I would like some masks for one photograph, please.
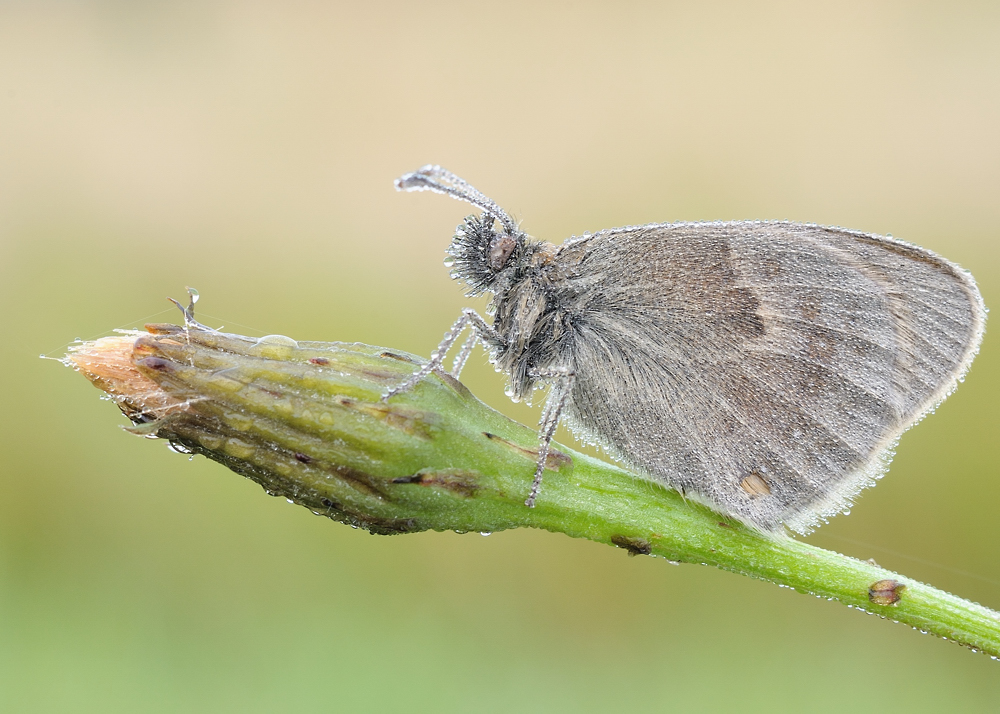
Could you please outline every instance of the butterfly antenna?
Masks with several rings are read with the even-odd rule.
[[[423,191],[428,190],[447,195],[474,205],[489,214],[503,225],[508,235],[514,236],[518,234],[517,226],[514,220],[493,201],[459,177],[437,165],[426,165],[414,172],[406,174],[395,180],[395,188],[400,191]]]

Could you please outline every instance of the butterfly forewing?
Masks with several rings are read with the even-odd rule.
[[[655,225],[607,231],[567,242],[551,262],[551,284],[561,305],[567,306],[569,362],[575,366],[576,378],[567,414],[576,430],[652,476],[764,530],[775,530],[781,522],[804,533],[828,515],[844,508],[855,494],[884,471],[897,437],[945,396],[966,371],[981,338],[985,312],[971,276],[933,253],[892,239],[833,228],[790,223],[734,222]]]

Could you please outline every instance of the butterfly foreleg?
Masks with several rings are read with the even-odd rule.
[[[471,333],[462,346],[454,361],[451,376],[458,378],[477,341],[481,341],[489,347],[500,345],[504,342],[494,328],[472,309],[467,308],[446,333],[436,350],[432,353],[429,361],[402,383],[389,389],[382,397],[383,402],[396,395],[410,390],[431,372],[444,372],[443,365],[448,353],[466,327],[471,327]]]

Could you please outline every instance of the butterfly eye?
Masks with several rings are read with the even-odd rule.
[[[516,240],[508,235],[502,234],[494,237],[491,242],[489,250],[489,267],[495,271],[499,271],[503,269],[508,259],[516,246]]]

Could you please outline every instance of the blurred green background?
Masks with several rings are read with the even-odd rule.
[[[708,568],[679,566],[544,532],[376,537],[315,517],[204,459],[189,459],[118,429],[126,421],[81,377],[38,354],[61,357],[69,341],[179,315],[163,300],[196,286],[205,323],[252,335],[278,332],[301,339],[361,341],[428,354],[467,301],[442,265],[443,251],[467,208],[439,196],[396,194],[391,179],[425,163],[439,163],[465,177],[521,219],[528,233],[556,242],[583,231],[652,221],[757,218],[802,220],[896,235],[939,252],[974,272],[988,305],[1000,306],[1000,6],[997,2],[683,3],[138,3],[110,2],[0,4],[0,296],[3,304],[0,535],[0,710],[15,712],[124,712],[325,710],[441,712],[762,711],[996,711],[1000,701],[1000,662],[841,606]],[[1000,606],[998,427],[1000,332],[994,325],[965,384],[936,413],[904,437],[889,477],[809,541],[879,563],[996,608]],[[464,376],[483,400],[529,424],[539,412],[505,400],[502,381],[479,355]]]

